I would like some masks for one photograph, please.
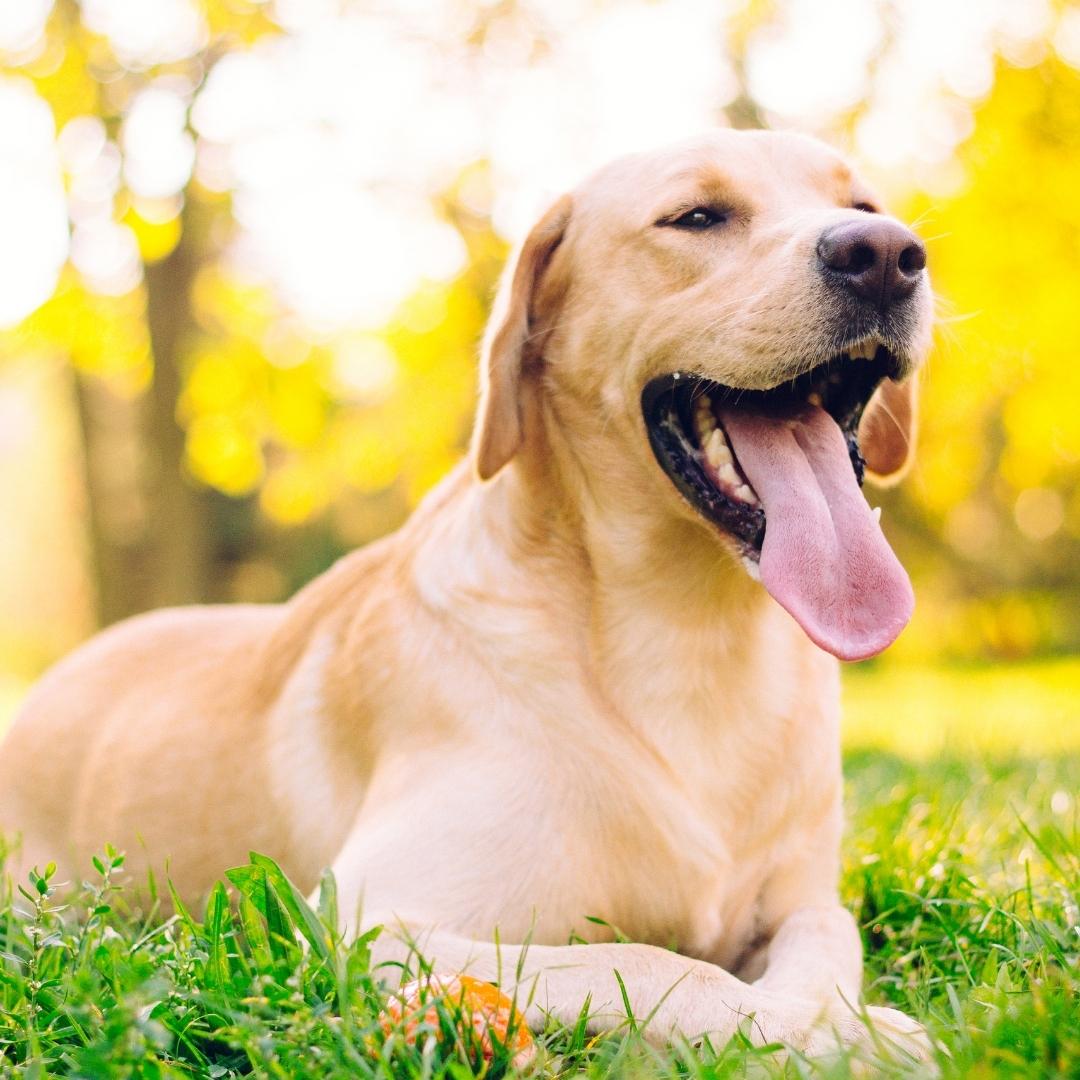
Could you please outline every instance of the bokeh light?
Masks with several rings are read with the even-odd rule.
[[[1080,373],[1070,349],[1080,235],[1080,14],[1071,3],[1006,0],[849,0],[560,2],[453,0],[85,0],[80,4],[24,0],[0,8],[0,391],[12,431],[64,429],[63,439],[0,439],[0,501],[22,473],[54,476],[27,515],[76,523],[30,566],[24,546],[0,545],[0,621],[20,628],[18,644],[0,636],[0,671],[22,681],[98,621],[173,600],[279,599],[348,548],[392,529],[464,451],[474,402],[476,350],[497,275],[510,247],[549,200],[611,157],[725,123],[792,127],[824,136],[851,154],[890,201],[928,237],[941,310],[939,341],[925,378],[920,458],[906,486],[885,497],[885,525],[917,581],[917,619],[881,665],[1040,657],[1080,648]],[[78,567],[67,618],[45,609],[26,581],[48,582],[59,565]],[[198,550],[186,579],[154,562]],[[163,536],[163,505],[184,525]]]
[[[68,253],[68,232],[57,152],[53,139],[53,119],[46,103],[37,95],[28,79],[0,77],[0,129],[3,133],[3,166],[0,170],[0,234],[5,240],[0,246],[0,327],[14,325],[49,298]]]

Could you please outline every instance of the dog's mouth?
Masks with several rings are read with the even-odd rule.
[[[865,469],[856,434],[865,406],[882,379],[896,374],[897,362],[885,347],[872,344],[849,350],[776,387],[766,390],[749,390],[724,385],[692,373],[678,372],[652,380],[643,391],[642,403],[650,441],[658,461],[687,500],[705,517],[721,527],[737,541],[742,555],[752,564],[759,562],[765,531],[765,512],[732,447],[721,416],[726,412],[741,412],[784,417],[804,408],[822,408],[843,432],[855,478],[861,486]]]
[[[877,518],[860,493],[864,466],[858,443],[858,425],[869,399],[882,380],[898,376],[901,366],[892,352],[871,337],[789,381],[767,390],[751,390],[722,385],[693,372],[677,372],[649,381],[641,396],[649,440],[659,464],[692,507],[733,539],[749,572],[791,613],[817,644],[843,659],[859,659],[876,654],[892,642],[909,619],[913,603],[909,581],[881,533]]]

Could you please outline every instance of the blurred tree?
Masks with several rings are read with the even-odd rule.
[[[214,499],[190,483],[183,468],[185,438],[176,414],[192,317],[190,298],[197,269],[216,254],[215,229],[227,215],[227,204],[188,181],[158,198],[143,197],[121,183],[123,126],[140,94],[165,80],[179,102],[188,103],[216,59],[228,49],[277,30],[258,6],[210,2],[205,10],[209,30],[204,47],[181,59],[144,65],[117,57],[105,36],[87,27],[74,0],[57,0],[49,19],[43,49],[22,69],[51,108],[69,159],[89,156],[85,146],[94,143],[96,176],[69,177],[69,207],[76,239],[80,228],[112,227],[116,243],[137,245],[141,272],[131,281],[97,283],[67,267],[52,299],[30,317],[6,342],[7,351],[35,350],[61,354],[71,361],[83,441],[90,535],[101,622],[107,622],[153,606],[196,601],[207,597],[215,546]]]
[[[49,17],[43,48],[19,67],[52,109],[66,171],[74,254],[52,298],[0,341],[3,352],[56,354],[70,361],[83,442],[90,539],[101,623],[161,605],[223,599],[274,599],[320,570],[346,547],[371,539],[396,524],[462,450],[473,405],[475,352],[488,296],[504,252],[484,212],[471,208],[485,177],[480,164],[463,177],[471,196],[462,200],[458,183],[439,195],[439,211],[459,230],[467,249],[466,268],[455,281],[425,284],[378,333],[347,332],[329,341],[300,327],[268,289],[237,277],[225,257],[235,229],[230,197],[203,185],[191,167],[198,140],[188,117],[217,60],[280,32],[264,6],[242,0],[205,0],[197,10],[204,20],[202,41],[178,58],[118,56],[114,40],[91,28],[76,0],[59,0]],[[182,110],[175,137],[192,152],[173,189],[146,194],[125,136],[139,106],[155,93]],[[134,275],[87,272],[78,257],[80,233],[107,229],[113,248],[132,247],[136,255]],[[481,13],[461,47],[478,50],[492,13]]]
[[[90,535],[102,622],[170,602],[278,598],[326,566],[337,554],[393,528],[463,451],[473,407],[476,345],[505,247],[492,230],[490,169],[477,161],[432,194],[435,213],[465,244],[464,269],[450,280],[423,281],[382,326],[321,331],[301,321],[270,285],[242,273],[231,256],[242,233],[228,183],[209,180],[215,148],[190,121],[220,60],[260,49],[282,32],[270,6],[249,0],[203,0],[190,6],[198,21],[185,46],[165,43],[156,55],[136,55],[97,23],[96,3],[56,0],[41,47],[8,67],[31,82],[52,110],[65,177],[73,253],[52,298],[0,340],[0,355],[56,355],[69,369],[82,433]],[[935,283],[947,302],[940,343],[926,382],[921,458],[911,483],[886,497],[887,515],[905,560],[922,582],[918,622],[895,653],[1007,654],[1080,646],[1080,415],[1068,404],[1080,398],[1069,330],[1080,228],[1080,75],[1047,49],[1020,68],[1003,62],[956,161],[959,188],[943,197],[919,196],[910,209],[931,241]],[[546,53],[548,30],[537,3],[454,4],[454,33],[437,44],[459,75],[507,50],[524,71]],[[735,5],[722,42],[736,86],[722,114],[740,127],[770,120],[748,88],[745,58],[756,34],[792,8],[772,0]],[[833,131],[852,136],[897,45],[898,5],[879,0],[880,27],[864,99],[829,120]],[[170,144],[149,165],[174,159],[178,170],[150,182],[134,131],[147,129]]]
[[[919,195],[910,211],[930,240],[935,285],[943,298],[938,347],[925,377],[919,464],[912,481],[897,493],[894,506],[906,533],[903,543],[910,561],[925,577],[928,612],[912,645],[926,652],[1025,654],[1040,648],[1080,648],[1080,375],[1070,330],[1077,298],[1080,221],[1080,72],[1049,51],[1041,62],[1020,68],[999,60],[992,93],[977,110],[972,134],[960,149],[961,186],[943,200]]]

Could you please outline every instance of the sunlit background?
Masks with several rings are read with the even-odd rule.
[[[5,0],[0,8],[0,728],[31,679],[98,626],[167,603],[282,599],[344,552],[393,528],[463,452],[473,412],[476,347],[501,260],[546,201],[609,157],[719,124],[799,128],[844,147],[929,241],[942,323],[924,386],[919,462],[905,488],[884,498],[886,529],[916,581],[919,612],[887,657],[849,673],[850,740],[929,754],[951,741],[1033,753],[1080,744],[1080,534],[1080,368],[1074,331],[1080,286],[1080,6],[1046,0],[730,0],[365,0]]]

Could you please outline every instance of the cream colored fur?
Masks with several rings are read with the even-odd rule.
[[[868,1038],[856,1011],[862,977],[859,933],[836,893],[842,823],[837,668],[742,569],[728,541],[683,502],[649,450],[638,399],[648,378],[687,367],[729,384],[765,388],[796,373],[791,359],[823,333],[822,294],[812,279],[812,246],[822,229],[872,197],[833,151],[800,136],[720,131],[676,147],[615,162],[558,202],[526,241],[500,297],[485,350],[483,399],[472,456],[429,495],[402,531],[344,559],[283,606],[166,610],[110,628],[53,669],[35,689],[0,751],[0,826],[23,833],[22,869],[54,857],[73,880],[107,840],[126,850],[133,872],[167,866],[180,895],[194,901],[253,848],[275,857],[306,890],[332,865],[351,929],[380,922],[416,935],[438,969],[496,977],[495,930],[503,943],[533,942],[523,963],[538,1024],[545,1009],[570,1021],[590,994],[597,1030],[623,1021],[617,968],[639,1018],[655,1011],[649,1033],[726,1038],[752,1015],[751,1034],[813,1047]],[[719,198],[732,208],[734,224],[717,240],[654,226],[663,215]],[[871,434],[866,457],[891,472],[904,464],[912,412],[899,408],[904,428]],[[869,1010],[885,1034],[917,1039],[917,1026],[892,1010]],[[390,930],[379,939],[380,959],[401,958],[408,947]],[[911,357],[913,366],[929,343],[929,293]],[[502,971],[515,972],[519,946],[503,945]],[[597,915],[640,944],[614,944]],[[594,944],[565,945],[572,933]]]

